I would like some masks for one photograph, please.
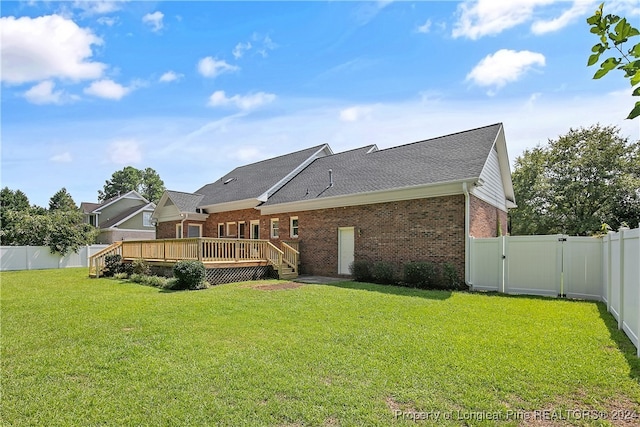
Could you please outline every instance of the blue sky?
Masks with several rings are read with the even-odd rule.
[[[591,46],[597,42],[584,21],[598,6],[598,1],[510,0],[473,1],[340,1],[256,2],[46,1],[2,2],[0,29],[2,34],[1,186],[24,191],[34,205],[48,206],[49,197],[65,186],[76,202],[95,201],[106,180],[123,167],[155,168],[169,189],[191,192],[244,164],[329,142],[335,153],[373,143],[384,148],[500,122],[504,123],[511,161],[524,151],[577,127],[595,124],[616,125],[632,140],[640,139],[640,121],[624,120],[634,103],[629,84],[616,72],[598,81],[590,79],[596,69],[585,67]],[[605,11],[621,14],[640,26],[640,8],[636,1],[606,1]]]

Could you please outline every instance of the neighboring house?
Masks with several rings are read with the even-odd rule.
[[[416,261],[449,262],[456,266],[461,276],[467,277],[468,259],[468,236],[489,237],[507,233],[507,212],[515,203],[503,126],[497,124],[485,127],[382,150],[372,145],[334,155],[327,144],[241,167],[192,193],[166,191],[152,216],[158,221],[157,238],[190,237],[194,236],[267,239],[279,246],[279,241],[296,242],[300,249],[301,272],[309,274],[336,276],[349,274],[349,265],[356,259],[391,262],[399,275],[404,263]]]
[[[100,233],[97,239],[97,243],[108,244],[123,240],[142,240],[155,239],[155,225],[152,221],[152,215],[156,205],[152,203],[135,191],[131,191],[123,195],[106,200],[101,203],[82,202],[80,206],[86,222],[100,229]]]

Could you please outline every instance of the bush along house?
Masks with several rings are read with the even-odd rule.
[[[507,213],[515,204],[503,124],[497,124],[385,149],[371,145],[337,154],[326,144],[236,168],[216,181],[205,185],[193,193],[165,191],[152,216],[157,223],[156,239],[183,239],[196,237],[265,240],[273,246],[289,245],[299,251],[299,271],[304,274],[335,276],[349,275],[353,261],[384,262],[392,268],[396,277],[400,278],[404,264],[422,261],[453,266],[461,279],[468,277],[468,236],[491,237],[507,233]]]

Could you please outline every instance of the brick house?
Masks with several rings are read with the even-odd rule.
[[[349,264],[356,260],[385,261],[393,264],[399,274],[404,263],[415,261],[449,262],[457,266],[460,274],[467,277],[468,236],[489,237],[507,233],[507,211],[515,205],[505,138],[502,123],[382,150],[373,145],[335,154],[326,144],[237,168],[213,183],[207,184],[194,193],[166,191],[153,214],[157,224],[157,238],[224,237],[247,239],[268,239],[275,245],[292,242],[299,247],[301,273],[334,276],[349,275]]]

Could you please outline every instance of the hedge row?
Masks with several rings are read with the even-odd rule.
[[[425,289],[447,289],[458,290],[467,289],[457,270],[453,264],[449,263],[438,264],[430,262],[411,262],[404,265],[401,279],[396,276],[393,264],[386,262],[373,262],[365,260],[356,260],[350,266],[350,271],[352,276],[355,281],[397,285]]]

